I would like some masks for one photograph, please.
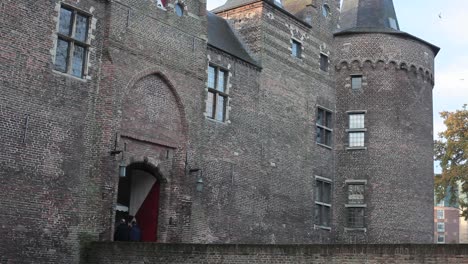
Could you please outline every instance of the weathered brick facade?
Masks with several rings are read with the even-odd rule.
[[[377,34],[337,36],[335,40],[338,55],[336,79],[337,85],[336,139],[337,169],[336,186],[346,186],[346,180],[366,180],[365,193],[366,207],[366,232],[358,231],[347,231],[342,228],[337,228],[337,240],[341,242],[357,241],[365,243],[430,243],[432,239],[432,219],[428,219],[434,208],[426,201],[432,201],[433,197],[430,191],[433,187],[432,174],[432,107],[433,65],[434,53],[427,46],[415,41],[404,39],[397,35]],[[346,129],[348,128],[348,111],[365,111],[365,149],[349,149]],[[346,216],[345,208],[337,206],[334,215],[339,227],[345,227]],[[346,188],[335,188],[335,203],[340,204],[347,204]],[[361,89],[351,89],[351,74],[360,74],[363,78],[363,85]]]
[[[295,264],[323,263],[330,264],[359,264],[363,263],[376,264],[386,263],[415,264],[429,263],[440,264],[457,264],[468,263],[468,247],[461,245],[390,245],[386,244],[380,245],[177,245],[160,245],[149,243],[101,243],[92,243],[92,247],[85,258],[89,264],[140,263],[193,264],[216,264],[220,263],[227,264],[266,264],[270,263]]]
[[[434,48],[412,36],[381,32],[334,34],[338,27],[339,1],[318,0],[304,7],[304,12],[293,14],[269,1],[245,1],[242,5],[216,12],[228,21],[243,48],[255,62],[214,45],[208,37],[209,26],[204,0],[168,1],[164,11],[152,0],[58,0],[36,1],[19,0],[0,2],[0,182],[3,186],[1,195],[0,263],[77,263],[88,241],[112,241],[119,190],[119,166],[126,165],[129,178],[135,169],[154,175],[160,187],[156,213],[158,243],[190,243],[321,244],[365,242],[376,243],[430,243],[432,239],[432,97]],[[57,47],[61,4],[89,16],[88,51],[83,79],[54,70]],[[227,70],[226,91],[228,96],[224,123],[206,117],[209,64]],[[346,180],[366,180],[366,230],[346,230]],[[347,150],[347,113],[351,110],[366,110],[366,150]],[[316,222],[316,176],[331,180],[332,194],[330,220],[326,227]],[[332,113],[333,143],[317,144],[317,111],[319,107]],[[363,74],[363,88],[358,91],[350,90],[350,74]],[[300,44],[300,57],[292,56],[292,41]],[[184,7],[183,16],[178,16],[174,10],[176,3]],[[331,12],[322,16],[325,3]],[[321,69],[321,59],[328,67]]]

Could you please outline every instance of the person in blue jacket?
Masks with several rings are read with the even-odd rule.
[[[133,220],[131,224],[130,235],[130,241],[141,241],[141,230],[138,225],[136,221],[137,220]]]

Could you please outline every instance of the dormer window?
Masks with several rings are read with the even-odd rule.
[[[389,20],[390,27],[396,30],[398,30],[397,23],[396,24],[396,19],[390,17]]]

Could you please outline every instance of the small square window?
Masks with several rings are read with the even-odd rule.
[[[437,223],[437,232],[445,232],[445,223],[441,222],[442,223]]]
[[[351,207],[346,209],[348,209],[348,227],[351,228],[363,228],[365,227],[364,220],[364,209],[366,208],[356,207]]]
[[[292,51],[292,56],[299,58],[301,58],[302,51],[302,47],[301,43],[293,39],[292,42],[292,47],[291,45]]]
[[[437,238],[437,243],[443,244],[444,242],[445,244],[445,235],[439,234]]]
[[[329,60],[328,56],[324,54],[320,54],[320,69],[323,71],[328,72],[329,66]]]
[[[365,143],[365,133],[363,132],[349,132],[349,147],[364,147]]]
[[[349,184],[348,187],[348,204],[364,204],[364,190],[365,192],[364,184]]]
[[[351,85],[352,89],[362,89],[362,76],[352,76],[351,79]]]
[[[363,114],[350,114],[349,117],[349,128],[352,129],[357,129],[364,128],[364,119],[365,115]]]
[[[437,210],[437,219],[444,219],[444,210]]]

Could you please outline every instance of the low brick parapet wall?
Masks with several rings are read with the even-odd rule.
[[[90,244],[84,255],[83,263],[98,264],[162,263],[167,264],[185,264],[189,263],[198,264],[293,264],[320,263],[343,263],[347,264],[368,263],[394,263],[398,264],[433,263],[468,263],[468,245],[237,245],[233,244],[225,245],[171,244],[145,243],[115,242],[95,242]]]

